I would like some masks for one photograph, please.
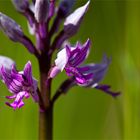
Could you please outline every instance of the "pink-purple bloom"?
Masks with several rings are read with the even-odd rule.
[[[104,85],[104,87],[99,84],[103,79],[107,71],[111,60],[105,55],[104,56],[101,63],[98,64],[92,63],[84,65],[83,63],[87,57],[89,53],[90,46],[91,44],[89,38],[83,46],[81,43],[77,42],[76,46],[74,47],[73,47],[70,45],[66,45],[57,55],[57,57],[55,61],[55,65],[53,67],[50,72],[50,78],[54,78],[57,74],[64,70],[66,71],[67,76],[72,77],[73,81],[73,85],[74,83],[76,84],[83,87],[87,87],[99,89],[103,91],[112,95],[112,96],[116,96],[120,93],[115,93],[110,91],[110,86],[106,85],[106,88]]]
[[[12,100],[10,99],[15,99],[13,103],[6,102],[6,104],[15,109],[20,108],[24,105],[23,98],[29,98],[30,94],[36,103],[37,102],[38,102],[37,85],[37,81],[36,79],[32,77],[32,71],[31,62],[29,61],[25,66],[23,71],[18,72],[16,69],[15,65],[12,65],[12,67],[10,71],[5,67],[3,66],[1,66],[0,70],[0,74],[3,82],[4,82],[8,89],[13,95],[11,96],[6,96],[6,98]]]
[[[87,40],[85,44],[83,45],[82,45],[78,42],[75,47],[73,47],[66,45],[66,47],[59,52],[57,56],[57,60],[56,58],[55,63],[54,69],[53,67],[51,73],[50,71],[50,76],[51,78],[55,77],[55,76],[58,72],[63,71],[64,68],[65,70],[67,75],[70,76],[74,76],[75,80],[78,84],[82,84],[86,82],[88,78],[92,76],[92,73],[90,74],[85,75],[79,71],[79,65],[85,60],[88,55],[90,46],[90,40]]]
[[[60,72],[64,70],[65,70],[67,75],[71,77],[73,76],[77,84],[86,84],[89,78],[93,77],[93,76],[92,72],[87,74],[88,73],[84,74],[85,70],[84,72],[81,66],[80,68],[80,66],[87,57],[89,53],[90,44],[90,40],[88,39],[84,45],[81,45],[78,41],[77,43],[75,47],[74,47],[67,45],[66,44],[65,48],[60,51],[57,55],[57,57],[55,61],[55,66],[51,69],[50,76],[52,78],[53,78]]]
[[[74,77],[76,83],[81,86],[88,86],[91,84],[92,86],[97,83],[101,80],[105,73],[109,63],[106,57],[104,63],[100,64],[91,64],[86,66],[82,66],[82,65],[84,61],[87,57],[89,53],[90,45],[91,44],[89,39],[82,45],[81,43],[77,42],[76,46],[74,47],[67,45],[66,44],[65,48],[60,51],[57,55],[57,57],[55,61],[55,65],[52,69],[50,73],[50,77],[52,78],[56,76],[59,72],[65,70],[67,75],[70,77]]]

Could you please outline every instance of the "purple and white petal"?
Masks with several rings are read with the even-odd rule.
[[[48,0],[36,0],[35,5],[35,17],[37,21],[37,22],[42,23],[42,22],[46,22],[48,16],[49,4]]]
[[[82,19],[88,8],[90,1],[88,1],[85,5],[77,9],[71,14],[67,17],[64,23],[64,25],[65,27],[71,24],[71,25],[76,26],[77,26]]]
[[[67,55],[66,48],[62,49],[57,55],[57,59],[55,60],[55,64],[60,71],[64,71],[63,70],[65,67],[68,61],[68,56]]]
[[[83,46],[82,45],[78,43],[75,50],[74,50],[70,53],[73,53],[73,58],[69,57],[73,60],[71,62],[74,67],[80,65],[82,63],[83,63],[84,60],[88,57],[90,46],[90,41],[89,38]]]
[[[52,68],[50,71],[49,76],[51,78],[53,78],[61,72],[59,68],[57,66],[55,66],[53,67]]]
[[[24,92],[20,92],[17,94],[13,103],[10,103],[6,102],[7,105],[11,107],[15,110],[15,109],[20,108],[24,105],[24,102],[22,101],[26,94],[26,92],[22,91]]]
[[[89,6],[90,1],[88,1],[85,5],[77,9],[71,14],[67,17],[64,23],[64,31],[67,36],[70,37],[74,35],[76,33],[80,26],[80,24]]]
[[[50,0],[49,9],[49,18],[53,17],[55,12],[55,0]]]
[[[28,83],[31,84],[33,83],[32,74],[32,68],[31,63],[32,62],[28,61],[24,68],[23,72],[23,76],[25,76],[22,78],[25,78],[25,82],[27,80]]]
[[[12,68],[13,65],[15,65],[15,62],[11,59],[7,57],[3,56],[0,56],[0,70],[2,66],[6,69],[8,69],[6,70],[10,72]],[[0,73],[0,80],[1,78],[1,71]]]
[[[34,23],[32,26],[28,23],[30,22],[27,22],[28,30],[31,35],[35,35],[35,32],[36,28]]]

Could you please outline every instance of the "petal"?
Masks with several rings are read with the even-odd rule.
[[[67,55],[66,48],[62,49],[57,55],[57,59],[55,60],[55,64],[59,70],[63,71],[63,70],[65,67],[68,61],[68,56]]]
[[[77,9],[71,14],[67,17],[65,21],[64,26],[67,26],[71,24],[74,26],[78,26],[76,25],[79,24],[79,23],[82,19],[88,8],[90,1],[88,1],[85,5]]]
[[[23,78],[21,73],[17,72],[16,68],[14,67],[16,66],[12,66],[11,75],[11,77],[14,83],[18,86],[22,86],[22,83],[24,79]]]
[[[14,66],[12,66],[11,72],[7,71],[3,66],[1,69],[1,76],[3,81],[6,85],[7,86],[9,91],[14,94],[16,94],[21,91],[21,90],[23,87],[22,80],[23,82],[23,80],[20,74],[18,74]]]
[[[0,56],[0,69],[2,66],[6,69],[8,69],[6,70],[10,72],[12,68],[13,65],[15,65],[15,62],[11,59],[7,57],[3,56]],[[1,73],[0,75],[0,80],[1,78]]]
[[[16,97],[14,102],[10,104],[11,103],[5,103],[8,105],[13,108],[14,108],[14,110],[18,108],[21,108],[24,104],[22,100],[26,94],[26,92],[22,91],[24,92],[19,92]]]
[[[2,80],[7,86],[7,88],[10,84],[12,80],[10,72],[9,72],[2,66],[0,70],[1,75],[2,79]]]
[[[32,76],[32,68],[31,63],[32,62],[28,61],[24,68],[23,73],[23,78],[26,78],[24,79],[25,81],[26,82],[30,84],[32,85],[33,81]],[[27,80],[28,81],[26,81],[26,80]]]
[[[38,86],[38,82],[34,77],[33,79],[33,83],[32,88],[33,88],[31,92],[30,93],[35,102],[39,102],[39,98],[37,90]]]
[[[20,107],[24,106],[24,102],[22,101],[20,101],[18,105],[18,108],[22,108]]]
[[[122,93],[118,92],[114,92],[110,90],[111,86],[107,85],[100,85],[96,86],[96,88],[97,89],[101,90],[110,95],[113,97],[116,97]]]
[[[30,97],[29,93],[26,92],[24,96],[25,96],[26,99]]]
[[[88,87],[93,87],[91,88],[95,87],[95,84],[99,83],[104,77],[108,69],[110,63],[110,59],[108,59],[105,55],[101,63],[99,64],[92,64],[84,66],[80,68],[77,69],[82,73],[85,74],[93,73],[94,76],[90,79],[89,80],[89,81],[86,85],[82,85]]]
[[[76,83],[79,84],[85,84],[86,82],[85,78],[81,77],[76,77]]]
[[[23,100],[22,102],[21,100],[18,104],[14,102],[12,103],[6,102],[6,106],[7,104],[8,106],[13,108],[15,111],[17,108],[21,108],[24,104]]]
[[[49,18],[50,18],[54,15],[55,11],[55,0],[51,0],[50,2],[49,9]]]
[[[49,7],[49,3],[48,0],[36,0],[35,5],[35,17],[38,23],[39,22],[46,22],[48,14]]]
[[[87,57],[89,53],[90,41],[89,39],[88,39],[81,49],[80,51],[76,56],[73,62],[73,66],[77,66],[81,64]]]
[[[16,94],[11,96],[6,96],[7,99],[12,99],[16,98],[17,95]]]
[[[67,17],[64,23],[64,30],[65,34],[69,37],[73,36],[77,31],[79,28],[81,22],[83,18],[83,17],[85,14],[88,8],[90,1],[88,1],[85,5],[81,7],[76,10],[71,14]]]
[[[28,23],[30,22],[27,22],[28,30],[31,35],[35,35],[35,24],[32,25],[32,26]]]
[[[17,103],[18,103],[23,99],[26,94],[26,93],[27,92],[23,91],[18,93],[14,102]]]
[[[65,70],[67,75],[70,76],[74,76],[75,79],[77,84],[85,84],[87,81],[86,77],[75,68],[73,67],[66,67]],[[88,77],[87,76],[87,78],[88,78]]]
[[[73,47],[69,47],[71,46],[66,44],[65,46],[66,50],[66,52],[69,58],[72,48]]]
[[[61,72],[60,69],[59,70],[57,66],[54,66],[51,70],[49,76],[50,78],[54,78],[55,76]]]

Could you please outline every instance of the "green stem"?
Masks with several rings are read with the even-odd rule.
[[[53,138],[53,106],[50,106],[46,111],[42,112],[39,113],[39,140],[52,140]]]
[[[51,62],[49,57],[48,57],[44,54],[43,56],[42,54],[39,60],[40,72],[40,102],[39,106],[40,104],[39,113],[39,140],[52,140],[53,134],[53,106],[50,101],[51,89],[51,80],[49,79],[47,79],[49,70],[50,68],[50,62]]]

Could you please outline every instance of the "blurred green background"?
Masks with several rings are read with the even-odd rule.
[[[108,95],[94,89],[88,89],[76,87],[70,90],[68,94],[60,98],[55,105],[54,114],[54,139],[57,140],[140,140],[140,67],[140,0],[91,0],[90,7],[86,15],[79,31],[77,35],[70,40],[73,44],[79,39],[82,43],[89,37],[92,41],[91,53],[87,62],[99,62],[104,53],[112,57],[112,63],[106,77],[105,78],[102,83],[112,84],[112,90],[119,90],[123,93],[116,99],[114,99]],[[33,103],[32,99],[25,100],[25,105],[22,109],[14,111],[3,103],[7,100],[3,97],[10,94],[2,83],[0,83],[0,140],[38,140],[38,105]],[[18,43],[14,43],[7,38],[1,31],[0,33],[0,55],[8,56],[16,61],[18,69],[22,70],[25,63],[29,60],[31,60],[33,67],[33,73],[36,78],[39,79],[38,70],[38,65],[34,56],[30,55],[24,47]],[[27,35],[30,36],[28,32],[26,20],[15,10],[10,0],[0,0],[0,11],[15,19],[22,27]],[[64,78],[62,77],[66,74],[61,74],[53,81],[53,93]],[[87,0],[77,0],[75,8],[84,4]],[[33,36],[31,40],[34,40]]]

